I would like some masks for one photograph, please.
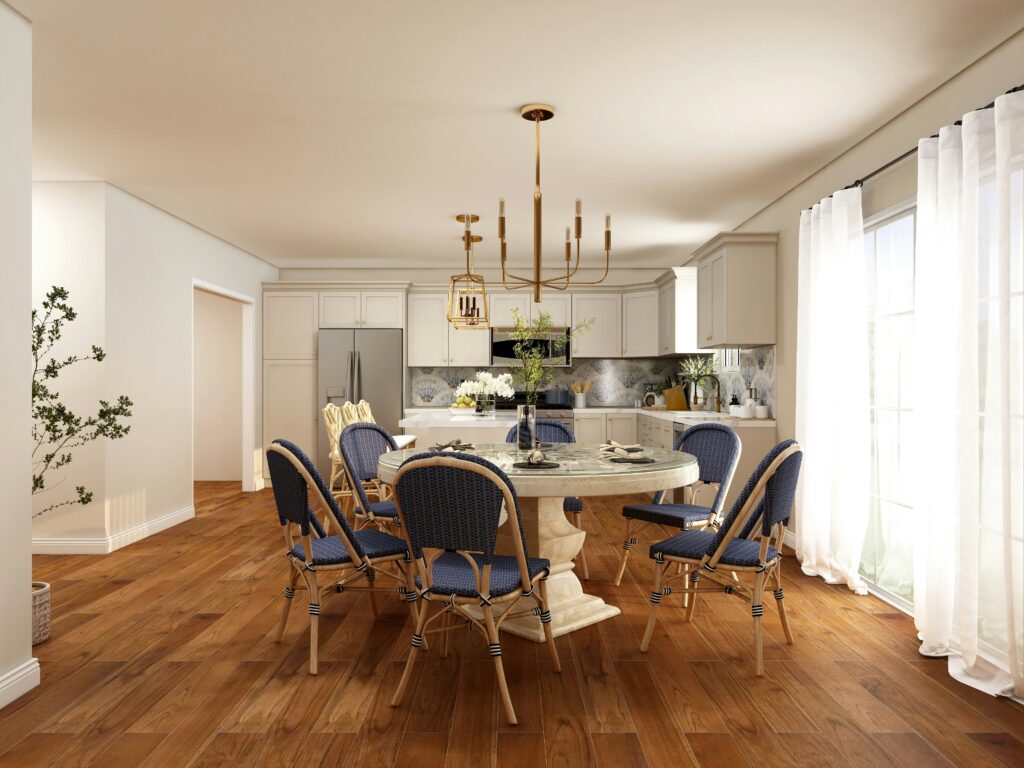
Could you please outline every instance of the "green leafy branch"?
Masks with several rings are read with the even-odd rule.
[[[65,326],[77,319],[77,314],[69,302],[69,292],[63,287],[55,286],[46,294],[41,310],[32,309],[32,347],[33,361],[32,384],[33,495],[48,489],[48,475],[72,463],[75,449],[101,438],[120,439],[128,434],[130,426],[123,421],[132,416],[132,401],[122,394],[113,402],[101,399],[95,415],[80,416],[66,406],[52,386],[62,371],[73,365],[90,360],[102,362],[106,354],[100,346],[92,345],[90,354],[57,358],[49,355],[62,336]],[[83,486],[76,486],[74,497],[49,506],[32,515],[37,517],[56,508],[91,502],[94,494]]]
[[[553,381],[553,373],[550,367],[544,364],[549,350],[556,357],[564,355],[569,340],[586,331],[594,323],[593,319],[582,322],[570,328],[565,332],[553,326],[549,313],[541,311],[535,322],[531,324],[518,310],[513,308],[512,313],[516,326],[509,334],[514,341],[513,352],[521,364],[513,369],[514,378],[522,382],[529,404],[536,404],[539,389]]]

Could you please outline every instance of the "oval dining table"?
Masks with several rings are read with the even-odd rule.
[[[586,593],[574,570],[574,560],[584,544],[586,532],[572,525],[563,511],[563,497],[588,497],[653,492],[692,484],[698,480],[698,465],[695,457],[684,452],[645,448],[641,455],[653,459],[653,463],[619,463],[598,455],[598,446],[575,444],[556,444],[544,449],[549,460],[559,466],[546,469],[530,469],[513,466],[525,460],[525,454],[510,443],[478,445],[466,452],[482,457],[495,464],[508,476],[516,491],[529,555],[549,559],[548,600],[554,636],[558,636],[618,615],[621,611],[597,596]],[[378,477],[385,483],[392,483],[402,463],[411,456],[429,453],[420,447],[384,453],[379,460]],[[502,626],[503,631],[544,643],[544,632],[537,616],[524,616],[507,620]],[[503,525],[499,530],[496,553],[514,554],[507,530]]]

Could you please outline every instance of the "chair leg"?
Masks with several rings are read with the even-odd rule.
[[[781,577],[781,563],[779,563],[774,570],[775,589],[773,594],[776,600],[781,624],[786,638],[787,644],[791,645],[795,643],[784,604],[784,594]]]
[[[635,536],[632,535],[633,523],[633,519],[627,519],[627,523],[624,541],[623,542],[623,551],[621,555],[620,563],[614,583],[615,586],[620,586],[622,578],[623,577],[630,551],[630,549],[635,541]]]
[[[449,616],[447,612],[444,612],[440,620],[440,629],[442,630],[440,633],[440,654],[441,658],[448,658],[449,642]]]
[[[685,566],[678,570],[682,575],[683,585],[689,585],[689,573],[690,569],[689,566]],[[690,593],[688,591],[684,591],[682,597],[684,609],[688,608],[691,597]],[[680,562],[679,566],[684,566]]]
[[[538,586],[539,595],[538,601],[541,613],[540,618],[545,635],[545,640],[553,668],[557,672],[561,673],[561,665],[554,639],[551,623],[551,618],[548,606],[546,580],[541,579]]]
[[[654,587],[650,597],[651,606],[649,612],[649,617],[641,643],[640,648],[641,652],[647,652],[656,621],[658,608],[660,604],[663,578],[670,564],[665,564],[654,561],[655,570]]]
[[[375,582],[375,573],[372,568],[366,568],[365,575],[367,582],[369,599],[371,610],[374,620],[379,619],[379,612],[376,595],[374,588]]]
[[[484,620],[489,641],[489,649],[494,662],[500,692],[509,724],[514,725],[518,723],[509,693],[501,656],[501,647],[497,628],[494,621],[493,611],[490,605],[484,604],[482,608]]]
[[[310,674],[314,675],[318,674],[318,622],[320,611],[320,595],[315,572],[308,571],[304,576],[308,591],[308,609],[310,617]]]
[[[284,592],[285,601],[283,607],[281,619],[275,641],[280,642],[283,636],[286,626],[290,608],[295,592],[295,587],[299,574],[295,567],[289,563],[289,580]]]
[[[689,574],[688,581],[688,588],[695,590],[689,596],[689,600],[685,607],[684,622],[691,622],[696,605],[698,597],[696,589],[699,582],[700,572],[696,567],[694,570]]]
[[[764,573],[757,573],[752,593],[752,602],[751,609],[754,627],[755,657],[755,674],[759,677],[763,675],[763,646],[761,620],[763,612],[763,605]]]
[[[429,608],[429,603],[423,599],[419,604],[415,631],[411,640],[411,646],[405,668],[397,689],[391,701],[391,706],[396,707],[401,704],[405,690],[411,677],[417,655],[423,644],[423,632]]]
[[[589,570],[584,549],[582,547],[577,556],[580,565],[582,578],[589,581]],[[573,512],[573,522],[574,526],[582,530],[581,520],[582,516],[582,512]]]

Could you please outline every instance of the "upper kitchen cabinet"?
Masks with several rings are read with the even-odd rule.
[[[286,292],[265,292],[263,298],[263,359],[315,359],[317,350],[318,312],[318,293],[302,291]]]
[[[776,343],[776,233],[722,233],[697,250],[691,262],[697,264],[697,346],[702,349],[725,347],[746,348]]]
[[[521,316],[528,320],[530,319],[531,294],[523,292],[517,292],[495,291],[489,295],[489,305],[490,325],[495,328],[507,329],[515,327],[515,320],[513,310],[517,311]]]
[[[697,268],[681,267],[670,270],[658,280],[658,355],[688,354],[699,351],[697,340]]]
[[[472,367],[483,367],[490,365],[490,333],[486,330],[469,329],[459,330],[453,329],[447,319],[447,293],[410,293],[408,299],[407,364],[412,367],[444,367],[449,366]]]
[[[571,352],[573,358],[615,358],[622,357],[622,293],[577,293],[572,295],[572,317],[576,323],[591,322],[584,332],[573,338]]]
[[[319,326],[325,328],[352,328],[356,327],[379,328],[404,328],[405,293],[401,291],[377,291],[324,291],[320,293]]]
[[[659,355],[659,291],[649,290],[624,293],[622,297],[622,357],[653,357]]]
[[[550,315],[552,327],[567,327],[571,325],[572,317],[572,298],[571,294],[556,292],[547,289],[543,295],[540,303],[534,303],[531,295],[530,300],[531,321],[536,322],[543,311]]]

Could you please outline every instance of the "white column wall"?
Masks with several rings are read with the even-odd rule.
[[[0,538],[0,614],[3,618],[0,634],[0,707],[39,684],[39,667],[31,648],[31,561],[29,544],[31,536],[30,396],[31,225],[32,77],[32,31],[30,23],[0,0],[0,283],[4,290],[4,300],[0,305],[0,419],[5,437],[0,443],[0,516],[3,534]]]
[[[194,435],[193,476],[196,481],[242,481],[242,303],[197,288],[194,292],[194,367],[193,380],[194,402]]]

